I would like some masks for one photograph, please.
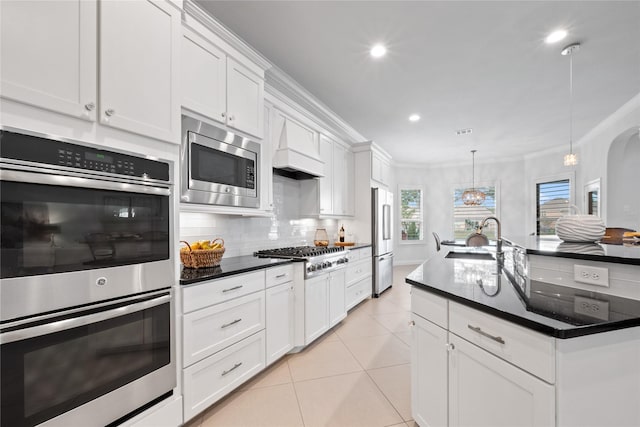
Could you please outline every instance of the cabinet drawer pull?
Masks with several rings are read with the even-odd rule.
[[[243,287],[243,285],[239,285],[231,288],[225,289],[222,290],[223,294],[224,293],[235,290],[239,289]]]
[[[222,372],[221,376],[224,376],[228,374],[236,369],[242,365],[242,362],[238,362],[231,368]]]
[[[278,278],[286,277],[287,275],[288,274],[285,273],[275,276],[276,280]]]
[[[469,324],[468,323],[468,328],[476,332],[501,344],[505,344],[505,342],[502,337],[498,336],[494,336],[484,331],[479,327],[475,327]]]
[[[221,329],[223,329],[238,323],[242,321],[242,320],[243,319],[239,318],[234,320],[233,321],[226,324],[223,324],[221,327]]]

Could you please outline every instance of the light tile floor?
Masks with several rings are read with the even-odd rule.
[[[403,280],[416,266],[400,266],[394,268],[393,287],[382,294],[380,298],[367,300],[350,311],[347,318],[311,345],[299,353],[286,356],[190,421],[187,427],[240,427],[269,426],[280,427],[293,426],[318,427],[323,426],[418,427],[412,420],[410,401],[410,332],[408,324],[410,317],[410,286]]]

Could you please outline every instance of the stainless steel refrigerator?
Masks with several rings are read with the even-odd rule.
[[[372,188],[372,233],[373,255],[373,297],[378,297],[383,291],[392,286],[393,274],[393,193],[379,188]]]

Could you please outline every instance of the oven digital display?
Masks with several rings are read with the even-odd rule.
[[[103,154],[104,153],[85,152],[85,159],[91,161],[101,162],[111,164],[113,163],[113,157]]]

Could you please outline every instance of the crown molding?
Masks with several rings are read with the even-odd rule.
[[[217,20],[210,14],[192,0],[184,0],[183,4],[184,12],[198,21],[217,36],[227,43],[258,66],[265,71],[269,69],[274,65],[247,43]]]
[[[368,139],[363,136],[323,103],[291,77],[275,65],[265,72],[265,91],[280,99],[283,96],[313,115],[323,122],[332,130],[352,144],[367,140]]]

